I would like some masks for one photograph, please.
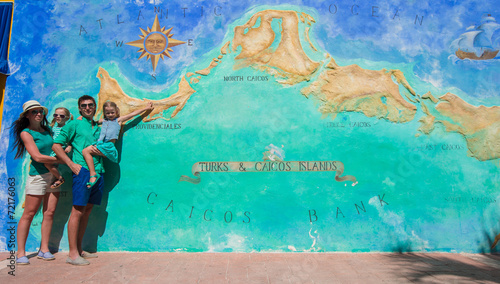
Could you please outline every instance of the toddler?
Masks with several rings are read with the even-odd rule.
[[[103,113],[104,119],[100,119],[98,123],[102,123],[100,136],[96,144],[86,147],[82,152],[90,173],[90,178],[87,187],[90,188],[96,183],[100,176],[97,172],[96,174],[93,159],[93,155],[104,156],[116,164],[118,161],[118,153],[114,144],[118,138],[122,123],[148,110],[153,110],[153,105],[150,101],[145,108],[134,111],[129,114],[124,116],[120,116],[119,109],[115,103],[110,101],[108,101],[103,104]]]

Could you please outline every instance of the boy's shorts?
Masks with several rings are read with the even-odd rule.
[[[88,204],[100,205],[103,193],[104,183],[104,179],[102,175],[98,180],[91,188],[87,188],[87,182],[89,182],[90,176],[90,172],[84,167],[82,167],[78,175],[73,174],[73,183],[72,187],[73,199],[73,205],[78,206],[85,206]]]

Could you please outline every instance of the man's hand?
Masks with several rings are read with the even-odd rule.
[[[81,165],[71,162],[68,166],[75,175],[78,175],[82,167]]]
[[[67,154],[71,152],[72,148],[72,146],[68,146],[63,150],[65,150],[65,154],[66,152]]]

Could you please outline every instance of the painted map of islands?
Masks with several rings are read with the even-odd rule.
[[[407,81],[401,70],[368,70],[355,65],[339,66],[329,54],[321,62],[315,62],[306,55],[301,44],[301,37],[314,51],[319,52],[309,39],[309,29],[316,21],[309,15],[302,12],[271,10],[266,10],[254,14],[245,25],[235,27],[233,39],[225,43],[220,50],[220,55],[212,60],[206,68],[188,73],[182,76],[178,85],[178,91],[167,98],[160,100],[136,99],[125,94],[116,80],[110,77],[106,70],[99,68],[97,76],[101,83],[98,99],[100,107],[107,99],[116,102],[122,111],[129,112],[144,107],[147,102],[152,102],[155,108],[143,121],[146,122],[161,118],[168,119],[175,117],[183,108],[189,99],[196,91],[192,86],[210,74],[211,70],[221,63],[224,56],[241,48],[240,52],[235,58],[235,69],[250,67],[272,75],[281,85],[292,85],[302,82],[310,83],[300,91],[306,97],[318,101],[320,105],[318,109],[326,119],[329,115],[333,120],[340,112],[360,112],[369,117],[385,119],[394,123],[402,123],[412,121],[415,117],[418,104],[426,115],[420,121],[419,133],[430,134],[438,122],[445,126],[446,131],[460,133],[466,140],[470,155],[481,161],[500,158],[500,107],[473,106],[454,94],[448,93],[436,99],[430,92],[422,95],[416,93]],[[281,19],[281,34],[276,34],[271,25],[273,19]],[[164,110],[175,107],[169,118],[164,117]],[[271,46],[277,36],[281,40],[276,48]],[[303,35],[298,32],[300,24],[306,25]],[[406,99],[401,95],[400,87],[404,92]]]

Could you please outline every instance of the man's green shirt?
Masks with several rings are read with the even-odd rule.
[[[73,148],[73,154],[72,158],[73,162],[82,166],[88,169],[87,164],[82,154],[83,149],[96,143],[100,134],[100,128],[94,121],[94,126],[92,126],[92,121],[82,116],[82,120],[75,119],[77,120],[70,121],[62,128],[60,133],[54,141],[54,143],[61,144],[62,146],[71,145]],[[104,169],[101,156],[93,156],[94,165],[97,173],[103,173]]]

